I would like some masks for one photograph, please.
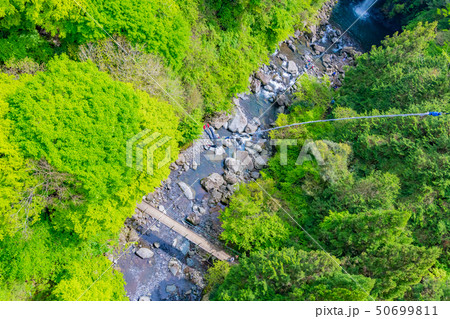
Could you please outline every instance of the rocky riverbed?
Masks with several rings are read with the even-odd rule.
[[[176,162],[171,164],[171,174],[162,186],[143,199],[179,222],[186,225],[215,244],[234,254],[218,240],[221,230],[219,215],[240,183],[252,181],[260,177],[259,171],[265,167],[273,151],[267,137],[262,134],[245,135],[271,126],[279,113],[286,112],[292,100],[292,94],[297,88],[295,82],[301,74],[306,73],[319,77],[326,74],[330,77],[333,87],[337,88],[341,85],[346,65],[353,65],[355,56],[359,53],[355,43],[348,37],[340,37],[342,31],[330,25],[328,20],[334,1],[329,1],[319,14],[320,25],[310,27],[307,32],[296,31],[295,35],[280,44],[279,49],[271,57],[269,65],[262,66],[249,80],[249,92],[238,95],[233,101],[235,108],[234,114],[218,114],[209,120],[220,138],[216,148],[210,147],[211,143],[206,134],[181,154]],[[205,283],[202,276],[213,261],[206,253],[176,233],[140,212],[128,219],[121,235],[121,243],[132,246],[121,258],[111,257],[125,277],[127,293],[131,300],[200,300]],[[331,49],[326,50],[333,42],[337,42]]]

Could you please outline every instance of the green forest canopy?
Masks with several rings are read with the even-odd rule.
[[[167,164],[150,176],[125,166],[125,141],[145,128],[170,137],[171,161],[176,158],[179,147],[197,137],[204,114],[230,109],[232,95],[247,90],[249,76],[287,36],[311,21],[325,0],[238,1],[184,0],[158,1],[119,1],[83,0],[75,1],[37,0],[5,0],[0,9],[0,261],[0,300],[126,300],[122,275],[110,269],[104,254],[111,250],[126,217],[132,215],[135,202],[169,175]],[[450,295],[448,272],[449,212],[449,122],[442,118],[410,118],[315,125],[276,132],[272,136],[296,138],[300,147],[310,138],[327,160],[322,167],[312,160],[296,166],[299,149],[290,148],[287,166],[281,166],[276,155],[258,183],[270,191],[270,198],[253,184],[240,188],[221,217],[224,227],[222,238],[246,255],[237,266],[229,268],[218,262],[207,275],[212,300],[442,300]],[[448,0],[418,1],[386,0],[383,10],[392,16],[401,17],[407,31],[385,40],[381,46],[359,57],[357,67],[347,70],[343,88],[333,93],[326,79],[300,78],[296,100],[286,115],[279,115],[278,124],[349,115],[412,112],[435,110],[449,112],[449,91]],[[331,259],[285,217],[280,204],[335,256]],[[114,36],[133,58],[123,62],[124,53],[113,44],[105,31]],[[329,101],[335,96],[337,104],[331,108]],[[103,277],[87,290],[102,272]],[[165,154],[156,152],[157,161]],[[352,275],[344,274],[339,264]]]
[[[294,138],[298,140],[297,146],[288,147],[288,165],[282,165],[278,154],[270,161],[269,166],[263,173],[263,179],[242,188],[231,198],[231,205],[220,215],[224,225],[223,238],[240,249],[244,256],[212,290],[211,299],[219,300],[325,300],[438,300],[448,300],[450,288],[448,249],[450,222],[450,156],[450,122],[446,116],[420,118],[416,117],[335,122],[301,126],[271,132],[273,138]],[[343,87],[334,93],[327,78],[319,79],[305,75],[299,78],[297,84],[300,88],[287,115],[281,114],[277,120],[278,126],[318,119],[368,115],[410,113],[433,111],[450,112],[449,56],[435,40],[441,32],[436,23],[419,23],[412,28],[388,38],[379,46],[357,58],[357,67],[347,69]],[[309,281],[302,279],[316,263],[283,256],[306,251],[311,255],[323,246],[354,279],[340,273],[340,269],[325,276],[321,273],[307,277]],[[306,144],[315,146],[324,161],[320,165],[313,159],[296,164],[299,153]],[[309,236],[293,223],[289,226],[287,214],[278,208],[270,210],[269,201],[281,203],[289,214],[307,231]],[[291,229],[283,237],[282,246],[274,245],[275,236],[259,236],[275,229]],[[261,212],[269,211],[271,223],[257,223]],[[253,188],[258,190],[261,185],[269,192],[264,196],[259,192],[248,192]],[[337,274],[349,281],[344,287],[339,280],[335,282]],[[297,282],[290,271],[291,267],[301,279]],[[362,283],[363,291],[356,285],[355,281]],[[235,211],[239,206],[241,216]],[[330,103],[334,96],[336,104]],[[210,271],[217,272],[214,266]]]

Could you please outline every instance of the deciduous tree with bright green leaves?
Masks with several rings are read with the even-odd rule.
[[[112,80],[106,73],[99,72],[92,63],[75,63],[62,56],[49,63],[47,72],[37,74],[23,87],[7,99],[10,109],[8,117],[14,124],[12,139],[19,147],[25,157],[37,160],[45,159],[57,171],[73,176],[74,180],[71,184],[76,200],[60,201],[48,207],[54,226],[62,230],[73,231],[82,237],[97,236],[103,232],[111,234],[117,232],[121,227],[124,219],[132,214],[134,204],[142,195],[156,187],[169,173],[168,164],[154,171],[152,175],[137,171],[135,167],[126,167],[126,142],[140,131],[147,129],[169,139],[166,146],[171,150],[169,162],[177,157],[179,133],[177,131],[177,120],[170,105],[150,97],[142,91],[135,91],[131,85]],[[164,149],[156,149],[153,159],[156,166],[166,155]],[[51,196],[59,196],[56,192]]]
[[[0,241],[6,237],[13,234],[17,231],[26,228],[32,219],[38,214],[43,207],[41,201],[36,201],[30,205],[27,201],[26,194],[26,189],[33,186],[37,181],[35,177],[31,175],[27,167],[26,162],[17,145],[11,142],[10,137],[12,133],[12,128],[13,122],[6,118],[10,110],[9,105],[5,100],[8,95],[14,93],[18,88],[23,87],[30,77],[26,75],[19,80],[5,74],[0,74]]]

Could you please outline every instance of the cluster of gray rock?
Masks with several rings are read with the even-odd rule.
[[[336,88],[342,86],[342,79],[345,75],[344,65],[355,65],[355,56],[362,54],[353,47],[343,47],[338,54],[324,54],[322,57],[322,62],[325,69],[325,73],[329,76],[332,82],[332,86]]]
[[[294,61],[290,60],[283,54],[277,52],[278,56],[282,61],[281,68],[277,67],[272,61],[269,65],[265,65],[250,78],[250,90],[256,94],[260,93],[272,103],[276,100],[278,95],[282,94],[293,85],[300,72],[298,65]],[[294,51],[296,50],[294,45],[291,43],[287,45]]]
[[[234,150],[233,156],[225,158],[224,162],[225,172],[221,175],[217,173],[213,173],[201,180],[201,183],[204,188],[210,195],[209,202],[210,207],[217,205],[219,203],[228,204],[229,200],[233,193],[237,188],[237,183],[256,179],[260,177],[259,169],[260,171],[266,165],[269,158],[269,152],[266,148],[266,140],[261,139],[256,142],[249,141],[245,141],[245,150],[237,150],[233,144],[235,140],[229,140],[228,146]]]
[[[209,119],[209,123],[216,129],[224,128],[233,133],[254,133],[258,128],[261,124],[260,120],[256,117],[249,120],[242,110],[238,98],[234,98],[233,100],[235,107],[235,111],[234,115],[228,114],[224,112],[220,112],[213,117]]]

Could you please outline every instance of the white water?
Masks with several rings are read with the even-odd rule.
[[[362,18],[366,18],[368,15],[368,10],[370,7],[376,0],[364,0],[362,3],[354,7],[354,11],[357,16]]]

